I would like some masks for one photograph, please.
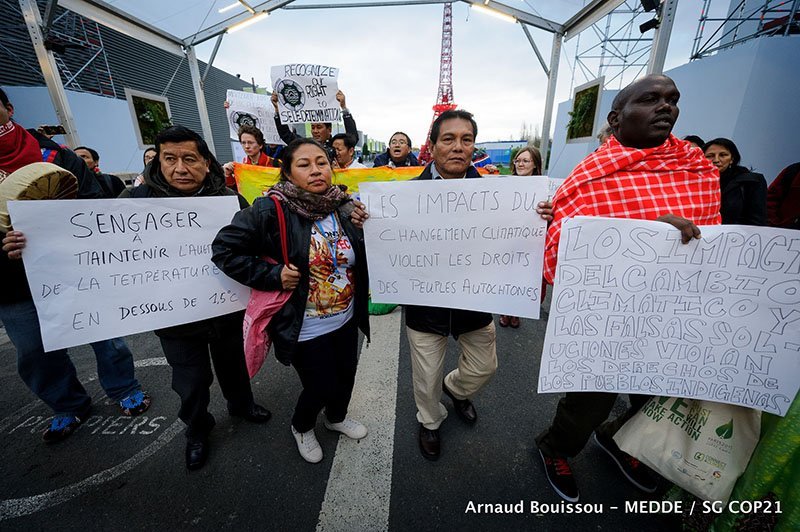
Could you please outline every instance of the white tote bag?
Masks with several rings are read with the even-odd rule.
[[[761,412],[740,406],[699,400],[664,397],[653,397],[615,434],[614,439],[622,450],[635,457],[667,479],[700,498],[727,502],[736,481],[746,467],[760,436]]]

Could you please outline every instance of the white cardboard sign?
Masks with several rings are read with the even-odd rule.
[[[278,94],[279,117],[281,124],[332,122],[339,122],[341,118],[341,108],[336,98],[338,87],[338,68],[311,64],[285,64],[271,67],[271,80],[274,92]]]
[[[366,205],[370,216],[364,227],[370,274],[371,299],[376,302],[420,305],[474,310],[532,318],[539,318],[543,254],[546,223],[536,211],[537,204],[547,198],[548,178],[510,176],[503,179],[472,179],[363,183],[359,187],[361,199]]]
[[[228,278],[211,261],[211,244],[219,229],[228,224],[239,207],[236,196],[207,198],[186,198],[30,201],[8,202],[14,228],[24,233],[27,240],[23,261],[39,319],[44,347],[48,351],[205,319],[244,309],[249,297],[249,289]]]
[[[702,238],[682,245],[678,230],[665,223],[635,220],[579,217],[564,222],[559,245],[558,264],[538,383],[538,392],[595,391],[673,396],[736,404],[784,416],[800,385],[800,231],[746,226],[701,226]]]
[[[274,120],[275,112],[269,96],[261,94],[232,90],[227,90],[226,97],[228,104],[226,111],[229,127],[229,138],[238,142],[238,133],[239,127],[246,124],[255,126],[263,133],[266,144],[285,145],[278,132]]]

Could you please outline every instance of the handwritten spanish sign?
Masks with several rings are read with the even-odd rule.
[[[538,384],[538,392],[595,391],[673,396],[734,404],[784,415],[800,387],[800,233],[790,230],[741,226],[702,226],[702,239],[682,245],[679,232],[667,224],[645,221],[580,217],[564,222],[559,248],[558,264]]]
[[[226,110],[228,121],[230,139],[238,140],[238,131],[241,126],[248,125],[256,127],[263,133],[266,144],[286,145],[281,139],[274,122],[274,109],[269,96],[261,94],[232,90],[227,90],[226,99],[228,106]]]
[[[420,305],[474,310],[534,318],[539,318],[544,240],[547,225],[536,212],[536,205],[547,198],[547,179],[542,177],[514,177],[502,179],[471,179],[370,183],[361,183],[359,190],[370,216],[364,227],[370,274],[371,299],[376,302]]]
[[[340,122],[341,107],[336,99],[338,88],[338,68],[309,64],[285,64],[271,67],[271,80],[274,90],[278,95],[280,124],[289,124],[311,122]]]
[[[109,200],[29,201],[9,202],[9,208],[14,227],[28,237],[23,260],[39,319],[44,346],[47,351],[200,320],[244,309],[249,297],[249,289],[228,278],[211,261],[211,244],[219,229],[228,224],[239,207],[235,196],[215,198],[176,198]]]

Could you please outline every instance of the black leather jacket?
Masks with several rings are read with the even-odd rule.
[[[269,198],[263,197],[255,200],[252,206],[237,213],[231,224],[220,230],[212,245],[212,261],[228,276],[243,284],[259,290],[270,291],[282,289],[280,273],[283,268],[279,229],[274,202]],[[284,205],[289,261],[301,271],[300,282],[288,301],[272,319],[268,331],[275,347],[276,359],[289,366],[302,325],[309,289],[309,255],[312,221],[294,213]],[[363,232],[352,224],[348,216],[339,210],[339,220],[352,245],[356,255],[354,316],[362,332],[369,338],[368,301],[368,275]],[[262,256],[269,256],[280,264],[268,264]]]
[[[408,305],[405,313],[406,325],[413,330],[421,332],[437,334],[444,336],[452,335],[456,338],[461,334],[467,333],[486,326],[493,321],[492,315],[488,313],[465,310],[434,307],[414,306]],[[433,180],[431,165],[428,165],[420,176],[414,179],[421,180]],[[465,178],[480,178],[481,176],[474,167],[470,165]]]

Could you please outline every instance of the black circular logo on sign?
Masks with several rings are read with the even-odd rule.
[[[275,89],[284,105],[294,110],[299,110],[304,107],[305,99],[305,94],[302,88],[292,80],[279,80],[276,85]]]

